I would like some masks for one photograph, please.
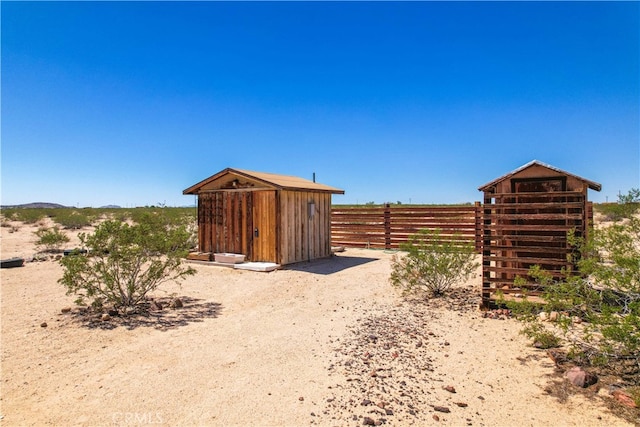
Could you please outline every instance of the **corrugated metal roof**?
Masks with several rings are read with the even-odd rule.
[[[267,185],[278,189],[297,190],[308,190],[313,191],[328,192],[336,194],[344,194],[344,190],[339,189],[299,177],[269,173],[238,169],[228,168],[184,190],[182,194],[196,194],[200,188],[213,181],[227,174],[232,173],[250,179],[260,181]]]
[[[497,183],[509,178],[514,175],[526,169],[535,165],[541,166],[562,174],[565,175],[574,177],[586,183],[592,190],[600,191],[602,186],[598,183],[581,177],[545,163],[537,160],[532,160],[532,161],[488,183],[483,185],[478,188],[479,191],[485,191],[487,188],[497,184]]]

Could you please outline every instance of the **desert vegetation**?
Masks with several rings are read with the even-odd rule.
[[[192,236],[185,224],[176,223],[175,219],[161,212],[146,212],[137,216],[133,225],[116,220],[107,220],[99,224],[93,233],[81,233],[79,236],[82,246],[87,252],[74,254],[59,260],[64,269],[63,277],[58,281],[67,288],[67,293],[77,296],[76,304],[89,304],[96,310],[107,308],[124,315],[137,310],[146,300],[147,294],[155,290],[162,284],[168,281],[178,281],[195,273],[194,269],[183,265],[182,260],[187,254],[192,242]]]
[[[64,244],[69,242],[70,240],[68,236],[56,226],[52,227],[40,227],[34,234],[36,235],[37,239],[35,243],[37,248],[50,252],[58,252]]]
[[[196,222],[196,208],[182,207],[151,206],[153,207],[118,208],[3,208],[1,213],[4,221],[15,221],[27,224],[36,224],[45,218],[50,218],[54,223],[63,228],[75,230],[85,228],[107,219],[115,220],[123,222],[128,221],[137,222],[149,214],[156,214],[160,212],[169,223],[176,224],[191,224]]]
[[[565,280],[553,280],[547,272],[536,266],[531,268],[529,276],[544,286],[543,304],[535,303],[526,297],[520,302],[505,302],[525,325],[522,332],[540,348],[565,347],[568,360],[578,365],[591,368],[596,372],[621,376],[628,383],[636,405],[640,405],[640,396],[637,392],[640,381],[640,219],[638,215],[638,190],[634,189],[620,199],[618,204],[598,208],[601,213],[613,221],[591,229],[586,239],[570,236],[569,241],[576,247],[575,260],[578,270],[567,275]]]
[[[428,298],[441,296],[448,292],[455,283],[467,281],[479,265],[476,261],[475,247],[470,243],[460,239],[442,239],[440,230],[425,230],[420,231],[409,238],[408,242],[400,245],[404,255],[395,255],[392,259],[392,269],[390,280],[392,285],[402,290],[403,294],[414,294],[422,295]]]

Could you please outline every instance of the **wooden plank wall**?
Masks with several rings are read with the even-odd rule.
[[[280,264],[287,264],[331,256],[331,194],[327,193],[296,191],[281,191],[279,203],[280,239],[280,246],[281,250],[280,257]],[[312,218],[309,214],[309,205],[312,201],[314,205],[314,213]]]
[[[479,252],[482,244],[481,234],[481,220],[482,210],[479,202],[474,206],[419,206],[413,207],[397,206],[344,208],[334,207],[331,214],[331,245],[338,246],[389,249],[398,249],[401,243],[406,242],[410,236],[422,229],[440,229],[442,238],[447,238],[451,241],[473,242]]]
[[[198,194],[198,229],[199,251],[207,253],[241,253],[251,256],[251,233],[253,229],[251,213],[252,209],[252,202],[251,193],[247,192],[213,192]]]
[[[544,290],[528,277],[529,268],[535,264],[550,272],[556,280],[564,277],[566,268],[576,268],[569,260],[575,249],[567,241],[567,233],[572,230],[579,236],[585,236],[589,225],[592,221],[593,209],[582,192],[555,192],[551,193],[512,193],[495,195],[485,194],[483,238],[483,305],[487,306],[501,293],[507,298],[519,298],[525,293],[529,296],[539,296]],[[530,282],[522,286],[513,285],[517,276],[523,278]]]

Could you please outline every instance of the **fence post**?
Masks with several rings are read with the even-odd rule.
[[[385,203],[384,216],[384,221],[385,241],[385,249],[391,249],[391,216],[390,205],[388,202],[386,205]]]
[[[482,235],[483,244],[482,249],[483,280],[482,289],[482,297],[481,308],[488,309],[490,308],[491,300],[491,270],[490,272],[492,254],[491,247],[491,231],[490,227],[492,223],[492,218],[493,214],[492,207],[492,194],[485,192],[484,193],[484,197],[482,221],[483,226]]]
[[[480,201],[476,201],[475,204],[475,249],[477,253],[481,253],[482,249],[483,223],[482,218],[482,206]]]

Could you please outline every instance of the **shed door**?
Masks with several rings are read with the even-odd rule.
[[[253,237],[251,261],[260,262],[278,262],[276,208],[276,190],[260,191],[253,192]]]
[[[203,193],[198,196],[198,214],[199,248],[200,252],[217,253],[241,253],[250,258],[251,242],[253,227],[252,222],[251,192],[235,192],[222,191],[211,193]]]

